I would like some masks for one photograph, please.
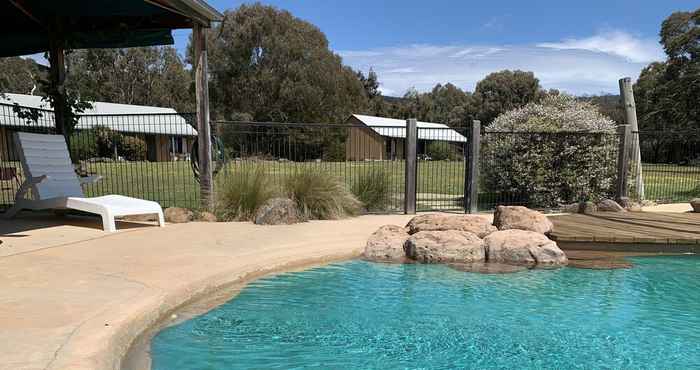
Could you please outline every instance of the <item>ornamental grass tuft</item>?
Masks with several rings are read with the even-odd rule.
[[[361,202],[347,189],[345,185],[336,178],[318,169],[306,168],[289,174],[285,181],[284,189],[288,197],[295,202],[301,215],[307,219],[325,220],[330,219],[337,219],[356,215],[360,213],[362,206]]]

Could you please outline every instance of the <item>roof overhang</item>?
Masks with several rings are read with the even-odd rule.
[[[129,0],[111,1],[77,0],[47,1],[37,0],[9,0],[0,2],[0,32],[3,36],[3,41],[0,45],[0,57],[25,55],[49,50],[50,38],[58,35],[68,49],[128,47],[174,44],[171,31],[175,29],[192,28],[196,23],[206,27],[223,19],[222,14],[202,0]]]

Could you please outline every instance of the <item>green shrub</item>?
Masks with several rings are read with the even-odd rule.
[[[117,145],[121,138],[121,134],[118,133],[106,127],[96,127],[90,130],[95,134],[97,145],[97,153],[98,157],[110,158],[114,157],[114,151],[115,145]]]
[[[120,135],[117,139],[118,154],[124,158],[129,161],[143,161],[146,157],[146,144],[144,140],[138,137],[132,136]]]
[[[308,219],[336,219],[359,214],[361,207],[360,201],[336,178],[315,168],[307,168],[290,174],[285,180],[285,190],[289,198],[295,201],[302,216]]]
[[[225,221],[249,221],[253,219],[258,208],[263,205],[266,201],[276,196],[278,193],[274,187],[270,186],[271,182],[269,176],[264,170],[263,166],[254,166],[244,165],[236,168],[233,174],[226,175],[222,174],[217,180],[217,193],[216,212],[218,218]]]
[[[70,145],[71,157],[75,160],[85,160],[97,157],[99,152],[96,133],[92,130],[82,130],[73,133],[70,137]]]
[[[439,161],[442,160],[457,160],[458,154],[455,148],[449,142],[439,141],[429,141],[426,146],[426,154],[433,160]]]
[[[584,200],[595,200],[612,195],[615,185],[618,138],[614,135],[616,126],[611,120],[601,115],[594,106],[566,95],[546,96],[540,103],[531,103],[522,108],[505,113],[496,118],[482,141],[482,161],[481,172],[483,176],[482,190],[509,195],[533,207],[549,208]]]
[[[360,201],[368,211],[380,211],[387,210],[391,202],[390,196],[391,194],[391,182],[390,175],[386,169],[380,167],[378,168],[372,168],[366,171],[361,172],[356,181],[352,183],[351,191]]]

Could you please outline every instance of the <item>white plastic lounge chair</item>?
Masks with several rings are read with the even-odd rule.
[[[104,231],[111,232],[116,231],[115,217],[133,215],[156,214],[160,226],[164,226],[164,218],[162,209],[158,203],[140,199],[117,195],[111,195],[89,198],[84,196],[81,185],[98,181],[102,177],[96,176],[78,178],[71,162],[66,142],[63,136],[17,132],[15,136],[15,141],[26,180],[19,188],[15,198],[15,205],[7,211],[4,216],[8,218],[14,217],[20,210],[71,209],[96,214],[102,217]],[[27,193],[31,188],[31,198],[27,197]]]

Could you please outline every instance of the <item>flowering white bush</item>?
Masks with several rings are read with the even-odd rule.
[[[497,193],[500,198],[506,197],[529,206],[549,208],[584,200],[595,200],[612,195],[616,173],[618,137],[615,123],[598,112],[594,106],[567,95],[549,95],[537,103],[530,103],[522,108],[509,111],[497,117],[489,128],[483,140],[482,165],[483,180],[482,189],[490,193]]]

